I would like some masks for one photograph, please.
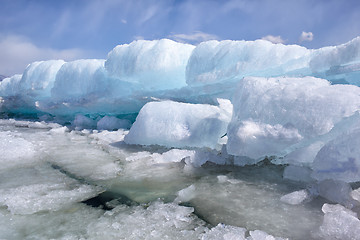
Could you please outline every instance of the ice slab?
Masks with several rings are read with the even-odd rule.
[[[13,214],[5,209],[0,209],[0,239],[6,239],[20,240],[25,239],[67,239],[71,240],[89,238],[86,232],[88,225],[95,221],[103,214],[103,210],[89,207],[83,204],[78,203],[76,204],[72,204],[69,208],[65,208],[57,211],[45,211],[38,213],[26,215]]]
[[[336,46],[323,48],[312,50],[296,45],[292,45],[274,44],[264,40],[248,41],[210,41],[199,44],[194,50],[189,60],[186,75],[188,84],[193,86],[200,85],[209,85],[217,83],[232,82],[237,78],[240,79],[247,76],[267,77],[288,76],[313,76],[325,78],[336,83],[350,83],[356,85],[360,84],[358,78],[360,73],[359,70],[360,57],[359,53],[360,43],[360,36],[346,43]]]
[[[356,213],[340,205],[323,204],[322,211],[325,213],[323,222],[320,228],[320,236],[326,239],[342,239],[346,240],[355,239],[360,239],[360,221],[358,218]]]
[[[342,181],[330,179],[325,179],[327,180],[320,181],[318,182],[317,187],[316,187],[319,194],[321,196],[325,198],[334,203],[338,203],[350,208],[355,207],[356,203],[351,197],[352,188],[351,188],[350,184]]]
[[[195,104],[181,103],[169,101],[151,102],[146,104],[141,110],[135,122],[132,126],[129,133],[125,138],[125,142],[131,144],[152,145],[156,144],[171,147],[204,147],[215,148],[221,137],[226,133],[226,129],[229,119],[228,115],[220,107],[202,104]]]
[[[78,101],[84,98],[93,98],[106,94],[106,90],[107,86],[105,79],[104,68],[104,64],[105,60],[91,59],[84,60],[78,60],[70,62],[63,64],[61,68],[57,71],[56,78],[53,88],[51,90],[52,99],[55,101]]]
[[[62,66],[65,62],[62,60],[51,60],[45,61],[35,62],[29,65],[25,70],[23,74],[17,94],[22,95],[29,95],[33,97],[37,97],[41,99],[50,96],[50,92],[54,85],[55,80],[57,73]]]
[[[160,40],[149,41],[141,40],[135,41],[129,44],[120,45],[116,47],[108,54],[108,58],[105,64],[106,69],[110,76],[118,78],[125,81],[139,83],[140,89],[147,90],[159,90],[177,88],[185,86],[185,69],[189,58],[192,52],[195,47],[191,45],[178,43],[167,39],[162,39]]]
[[[22,76],[21,74],[17,74],[10,77],[6,78],[1,81],[0,84],[0,95],[4,97],[13,96],[20,94],[19,92],[20,86],[20,82],[22,78]]]
[[[55,211],[69,206],[74,203],[82,201],[97,195],[101,189],[96,187],[84,184],[81,184],[75,180],[68,177],[62,173],[48,165],[42,166],[37,166],[30,168],[21,168],[21,164],[19,164],[17,169],[10,169],[6,172],[2,172],[0,179],[1,179],[0,192],[0,205],[6,207],[12,214],[31,214],[43,211]]]
[[[204,240],[216,240],[220,239],[229,240],[233,239],[240,240],[245,240],[245,234],[247,230],[244,228],[242,228],[234,226],[230,226],[223,224],[218,224],[203,235],[201,239]]]
[[[288,78],[284,77],[272,78],[246,77],[239,84],[232,102],[234,106],[234,114],[228,128],[228,139],[227,149],[230,154],[241,156],[249,156],[255,159],[273,155],[279,156],[288,154],[296,149],[290,147],[301,142],[306,146],[314,142],[313,139],[329,132],[335,125],[353,114],[360,109],[360,88],[355,86],[345,85],[332,85],[326,80],[312,77],[296,78]]]
[[[360,166],[360,151],[358,146],[360,146],[360,129],[356,129],[351,132],[347,132],[343,134],[328,143],[320,150],[315,159],[314,164],[314,171],[313,176],[318,179],[321,180],[329,178],[340,180],[347,182],[355,182],[360,181],[360,176],[359,172]]]
[[[96,128],[97,124],[96,120],[90,118],[80,114],[77,114],[72,124],[75,128],[76,130],[91,129]]]
[[[37,152],[36,146],[29,141],[25,139],[19,134],[14,134],[10,132],[6,132],[0,131],[0,139],[1,137],[0,146],[0,153],[1,151],[0,160],[0,170],[8,168],[14,167],[18,164],[22,164],[26,165],[38,161],[34,159]]]
[[[292,204],[290,205],[295,205],[300,204],[307,200],[309,200],[310,196],[309,192],[306,190],[299,190],[285,195],[280,198],[281,201],[285,203]]]
[[[113,130],[122,129],[126,129],[130,128],[131,124],[132,123],[128,120],[124,119],[120,119],[116,117],[112,116],[104,116],[104,117],[100,119],[97,123],[97,129],[100,130]]]
[[[188,85],[204,85],[233,80],[236,77],[240,79],[245,76],[264,76],[268,77],[273,76],[285,75],[293,71],[307,67],[307,62],[310,55],[311,51],[303,47],[293,45],[273,44],[265,40],[247,41],[216,41],[214,40],[201,43],[195,49],[189,60],[186,75]]]
[[[259,230],[254,230],[256,231],[251,231],[248,233],[251,235],[247,238],[245,239],[250,240],[287,240],[285,238],[275,237],[266,233],[266,232]]]

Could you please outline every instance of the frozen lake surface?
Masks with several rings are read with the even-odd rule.
[[[339,205],[326,204],[335,203],[317,195],[316,184],[310,181],[304,182],[289,180],[283,177],[285,165],[273,165],[267,160],[251,166],[235,166],[233,156],[222,156],[223,152],[206,149],[197,149],[199,156],[223,159],[224,164],[220,165],[209,162],[201,166],[197,166],[189,161],[188,150],[172,149],[156,146],[144,147],[126,144],[123,140],[128,131],[124,130],[112,131],[71,131],[66,127],[53,123],[7,120],[0,120],[1,151],[0,162],[0,239],[246,239],[275,239],[270,236],[293,239],[331,239],[332,231],[345,231],[343,236],[353,239],[359,238],[359,219],[355,216],[359,210],[357,201],[352,199],[352,211]],[[352,223],[348,231],[343,227]],[[358,192],[352,191],[355,199]]]

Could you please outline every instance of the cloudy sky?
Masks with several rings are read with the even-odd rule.
[[[11,75],[17,73],[21,73],[28,63],[38,60],[55,59],[61,59],[70,60],[82,58],[106,58],[108,52],[117,45],[127,43],[137,39],[151,39],[169,38],[177,41],[195,44],[210,39],[253,40],[262,38],[274,42],[288,44],[298,44],[310,48],[316,48],[344,43],[360,35],[360,0],[354,0],[60,0],[0,0],[0,74]]]

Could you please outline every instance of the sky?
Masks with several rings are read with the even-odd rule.
[[[360,0],[354,0],[60,0],[0,0],[0,74],[9,76],[17,73],[21,74],[27,65],[34,61],[53,59],[63,59],[67,61],[84,58],[100,58],[105,59],[107,55],[116,45],[129,43],[135,40],[143,39],[150,40],[168,38],[180,42],[195,44],[208,40],[249,40],[264,39],[277,43],[302,45],[308,48],[318,48],[326,46],[342,44],[360,35]]]

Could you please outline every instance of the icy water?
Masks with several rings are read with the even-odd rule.
[[[225,165],[207,163],[200,167],[192,164],[185,150],[168,149],[159,147],[144,147],[124,144],[123,139],[128,131],[120,130],[112,132],[82,131],[70,131],[65,127],[55,124],[37,122],[6,120],[0,120],[1,153],[0,160],[0,239],[246,239],[274,239],[273,237],[296,239],[324,239],[319,230],[323,223],[324,214],[321,209],[326,200],[317,197],[293,206],[280,200],[281,197],[292,192],[308,188],[311,183],[302,183],[283,179],[284,166],[273,165],[265,161],[255,166],[240,167],[232,165],[233,159],[218,152],[202,149],[199,157],[223,159]]]

